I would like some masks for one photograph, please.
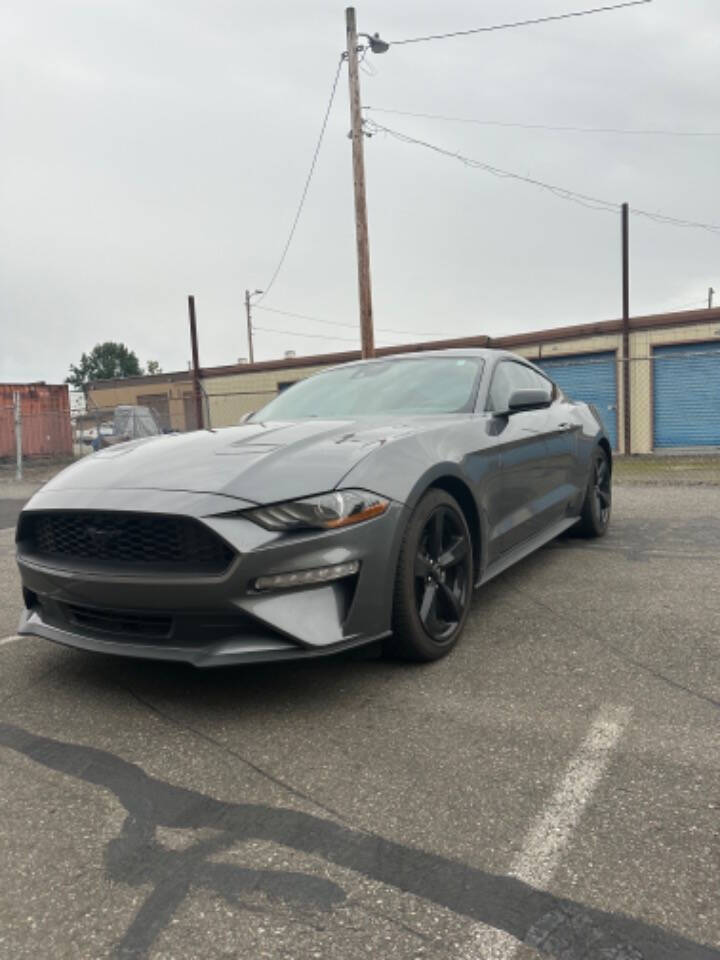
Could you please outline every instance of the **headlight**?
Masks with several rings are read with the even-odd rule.
[[[389,501],[375,494],[359,490],[342,490],[304,499],[277,504],[244,512],[244,516],[267,529],[275,531],[288,531],[302,529],[334,529],[358,523],[380,515],[385,512],[389,505]]]

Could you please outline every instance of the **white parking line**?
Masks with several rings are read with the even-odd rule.
[[[12,643],[21,639],[21,637],[17,635],[12,635],[4,638],[0,639],[0,646]]]
[[[626,708],[613,705],[606,705],[601,708],[581,746],[570,762],[558,787],[547,805],[530,826],[521,849],[511,863],[509,874],[536,888],[546,887],[552,877],[564,849],[609,761],[612,750],[619,740],[629,720],[631,711]],[[504,931],[478,924],[461,956],[461,960],[512,960],[521,942]]]

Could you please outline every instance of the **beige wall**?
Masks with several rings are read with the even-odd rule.
[[[212,427],[227,426],[237,424],[242,415],[256,411],[269,402],[279,391],[278,385],[282,383],[293,383],[334,364],[330,361],[328,364],[304,367],[284,368],[272,371],[251,371],[203,378],[202,383],[208,399]]]
[[[125,385],[116,385],[106,388],[91,388],[88,392],[88,413],[97,407],[107,412],[107,418],[112,420],[112,412],[117,405],[129,404],[136,405],[140,396],[144,402],[150,403],[148,397],[158,396],[160,406],[166,397],[167,401],[171,428],[184,431],[188,425],[186,421],[184,395],[192,392],[192,380],[187,380],[170,383],[161,383],[150,381]]]

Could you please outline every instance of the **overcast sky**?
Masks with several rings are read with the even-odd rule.
[[[100,340],[122,340],[145,362],[157,359],[165,371],[185,368],[189,354],[186,294],[196,294],[202,365],[227,364],[246,354],[243,289],[266,286],[282,251],[309,166],[344,36],[344,4],[325,0],[4,0],[0,14],[0,381],[63,380],[71,363]],[[495,177],[382,134],[365,141],[376,340],[382,344],[440,336],[506,333],[618,317],[620,309],[620,216],[579,207],[529,185]],[[606,14],[470,37],[398,46],[366,60],[374,75],[362,74],[362,103],[387,109],[514,123],[720,133],[720,3],[716,0],[655,0],[650,4]],[[386,126],[508,170],[605,199],[688,219],[720,224],[720,136],[654,136],[560,132],[451,122],[369,112]],[[358,320],[347,84],[344,68],[320,157],[300,223],[283,269],[262,305],[352,325]],[[701,303],[710,284],[720,291],[720,235],[632,219],[632,313],[656,312]],[[596,6],[585,0],[364,0],[357,5],[359,30],[396,40]],[[353,326],[335,326],[255,311],[257,359],[353,348],[359,341]]]

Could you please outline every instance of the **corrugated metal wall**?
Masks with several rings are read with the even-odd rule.
[[[720,345],[717,341],[691,344],[654,347],[653,353],[653,419],[655,448],[720,446]]]
[[[43,456],[71,456],[73,450],[68,389],[67,385],[27,384],[0,384],[0,458],[12,458],[16,456],[13,408],[13,395],[19,392],[21,399],[23,457]]]

